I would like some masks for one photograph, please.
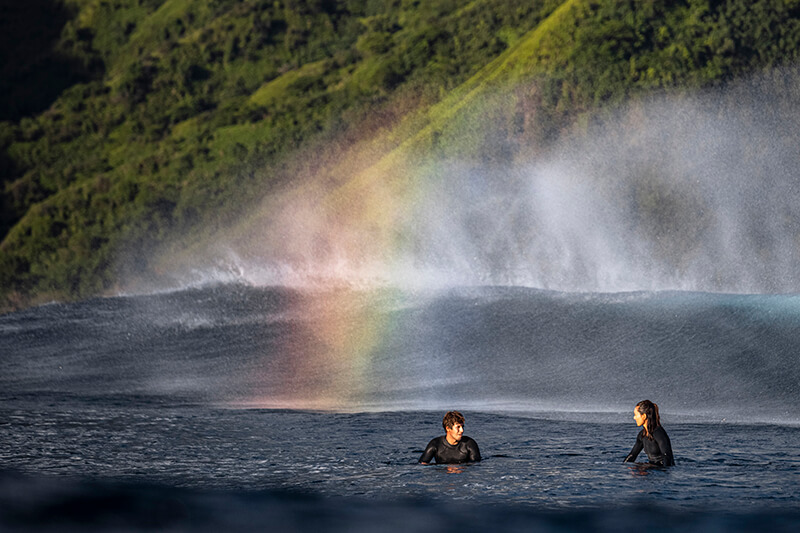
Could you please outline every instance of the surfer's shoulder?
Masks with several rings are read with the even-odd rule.
[[[438,436],[431,439],[428,444],[428,447],[434,447],[436,446],[441,442],[444,437],[442,436]]]

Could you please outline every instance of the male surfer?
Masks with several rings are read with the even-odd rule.
[[[433,458],[437,464],[448,464],[481,461],[481,456],[477,443],[469,437],[463,435],[465,420],[463,415],[457,411],[448,411],[441,422],[447,434],[431,440],[418,461],[423,464],[428,464]]]

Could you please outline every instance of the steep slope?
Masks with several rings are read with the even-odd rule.
[[[405,172],[404,163],[447,158],[509,162],[543,151],[560,136],[634,96],[652,91],[677,91],[724,83],[744,74],[794,62],[800,49],[799,3],[773,0],[715,2],[696,0],[664,3],[614,0],[523,1],[477,0],[462,6],[457,2],[232,2],[195,3],[184,0],[72,0],[65,3],[78,13],[63,29],[59,49],[89,65],[103,64],[101,79],[72,86],[43,114],[0,124],[6,233],[0,246],[0,282],[7,308],[49,298],[80,298],[112,290],[126,277],[160,268],[148,251],[165,243],[177,251],[176,237],[193,243],[234,221],[246,207],[271,191],[310,176],[338,184],[331,201],[332,221],[347,223],[346,205],[359,198],[364,209],[377,209],[369,195],[411,195],[431,173]],[[387,232],[401,212],[379,209],[370,215]]]

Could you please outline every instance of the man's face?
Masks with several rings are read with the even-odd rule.
[[[454,423],[451,427],[446,427],[446,435],[449,443],[454,444],[460,442],[464,430],[462,425],[458,423]]]

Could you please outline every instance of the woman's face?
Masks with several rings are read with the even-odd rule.
[[[634,412],[634,419],[637,425],[638,426],[642,426],[645,422],[647,418],[646,414],[640,413],[635,407]]]

